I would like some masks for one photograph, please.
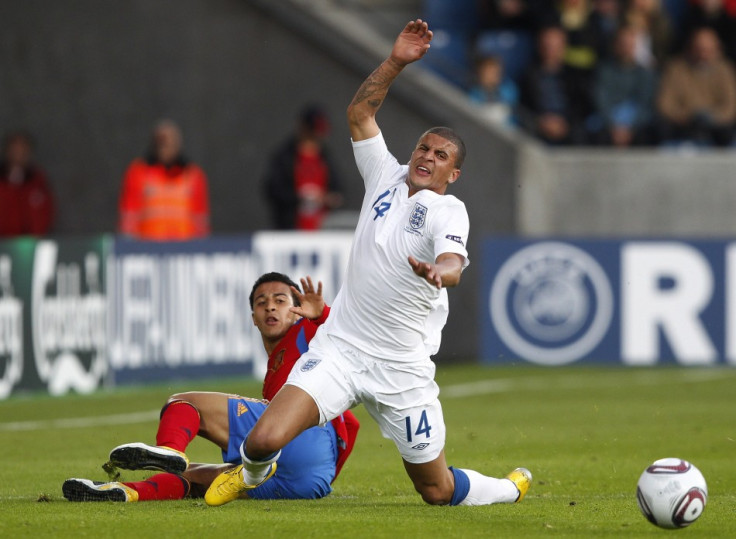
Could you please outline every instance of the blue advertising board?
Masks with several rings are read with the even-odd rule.
[[[340,287],[353,235],[339,232],[320,234],[262,232],[249,236],[219,237],[195,241],[163,243],[131,241],[118,238],[114,243],[112,256],[108,262],[109,330],[109,354],[112,375],[115,383],[125,383],[209,376],[245,375],[264,376],[267,360],[260,335],[252,322],[249,296],[254,282],[264,272],[279,271],[297,279],[307,275],[324,284],[326,301],[330,302]]]
[[[75,238],[20,238],[0,242],[0,401],[20,392],[43,391],[59,396],[71,391],[87,394],[101,387],[118,384],[237,375],[264,376],[267,360],[261,337],[251,319],[249,296],[254,282],[263,272],[278,271],[298,279],[307,275],[323,283],[326,302],[331,303],[340,287],[352,243],[352,233],[338,231],[321,233],[273,232],[181,242],[142,242],[106,235]]]
[[[483,278],[481,294],[481,357],[487,362],[507,362],[521,359],[543,365],[560,365],[578,362],[596,363],[617,362],[629,365],[651,365],[665,363],[688,365],[736,364],[736,243],[716,240],[539,240],[489,239],[483,245]]]
[[[108,263],[109,331],[109,356],[115,383],[138,382],[176,378],[191,378],[209,375],[252,374],[254,350],[261,342],[253,332],[248,298],[252,284],[259,275],[252,258],[250,236],[236,238],[164,243],[144,242],[120,239],[114,242],[112,257]]]

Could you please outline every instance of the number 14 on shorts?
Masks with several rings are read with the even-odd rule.
[[[420,437],[423,433],[427,439],[430,437],[430,432],[432,428],[429,424],[426,410],[423,410],[420,416],[415,430],[413,430],[413,425],[412,418],[409,416],[405,417],[407,441],[410,443],[414,441],[414,437]]]

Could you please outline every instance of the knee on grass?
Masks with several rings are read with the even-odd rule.
[[[416,490],[421,496],[424,502],[431,505],[448,505],[451,501],[453,492],[446,489],[438,485],[433,485],[419,484],[415,483],[414,485]]]

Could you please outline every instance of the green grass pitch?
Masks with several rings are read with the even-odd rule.
[[[674,533],[681,537],[736,537],[736,369],[567,367],[544,368],[521,365],[499,367],[439,365],[438,376],[448,433],[446,449],[448,463],[500,477],[519,465],[531,469],[535,482],[522,504],[477,507],[429,507],[422,502],[405,475],[397,453],[360,406],[355,410],[362,423],[357,445],[331,495],[319,501],[237,501],[219,508],[208,508],[202,500],[129,504],[68,502],[61,496],[61,484],[68,477],[106,478],[100,467],[112,447],[128,441],[154,442],[158,410],[170,393],[187,390],[215,390],[258,396],[259,384],[251,379],[170,384],[59,398],[43,396],[15,397],[0,403],[0,537],[306,537],[385,537],[398,538],[459,537],[659,537]],[[647,522],[636,507],[635,482],[646,465],[661,457],[680,457],[695,463],[705,476],[710,496],[702,517],[686,530],[660,530]],[[219,462],[219,451],[207,441],[196,439],[188,452],[193,461]],[[123,480],[142,480],[147,472],[124,472]]]

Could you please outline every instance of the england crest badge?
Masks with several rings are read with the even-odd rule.
[[[427,213],[427,207],[423,206],[422,204],[416,203],[413,209],[409,219],[409,224],[411,229],[415,231],[421,229],[424,225]]]
[[[320,359],[309,359],[299,368],[303,372],[307,372],[311,370],[318,365],[321,361]]]

